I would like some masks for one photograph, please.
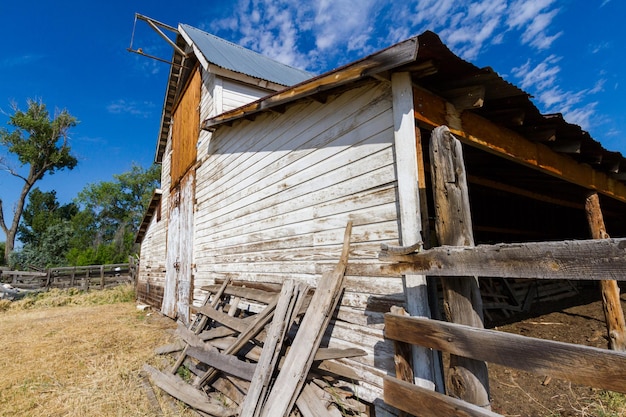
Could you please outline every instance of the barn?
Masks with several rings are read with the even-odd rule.
[[[176,50],[168,83],[155,162],[163,164],[161,189],[156,191],[136,240],[141,243],[138,289],[139,298],[159,308],[165,314],[188,323],[191,304],[202,299],[202,288],[229,279],[251,286],[272,286],[292,278],[314,286],[323,272],[333,268],[340,256],[346,223],[352,221],[351,251],[344,292],[326,340],[329,346],[362,348],[367,356],[342,360],[360,375],[359,398],[374,403],[380,400],[384,376],[394,371],[393,344],[383,338],[384,314],[394,305],[402,305],[412,315],[429,317],[437,314],[437,282],[422,275],[377,276],[369,266],[378,261],[381,244],[408,246],[422,241],[425,247],[436,246],[429,154],[429,139],[434,128],[445,125],[462,144],[472,213],[471,226],[475,243],[522,242],[590,238],[584,203],[590,192],[598,193],[608,232],[614,237],[626,235],[626,161],[620,153],[608,151],[579,127],[569,123],[559,114],[541,114],[524,91],[506,81],[490,68],[479,68],[455,56],[433,32],[426,32],[318,77],[281,65],[188,26],[180,24]],[[434,368],[436,360],[425,351],[419,362],[423,368]],[[512,286],[495,280],[487,283],[491,289]],[[493,303],[510,303],[499,292]],[[529,291],[528,281],[518,284]]]

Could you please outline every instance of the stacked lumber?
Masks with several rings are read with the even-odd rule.
[[[341,349],[320,347],[324,335],[341,297],[348,257],[351,224],[347,226],[341,258],[335,269],[323,274],[314,290],[296,280],[285,280],[279,292],[270,288],[249,288],[227,280],[223,284],[201,287],[208,294],[200,307],[194,307],[195,318],[188,328],[180,325],[176,332],[179,339],[176,343],[157,349],[158,354],[174,354],[174,364],[165,372],[145,364],[144,372],[157,387],[205,416],[275,417],[297,415],[307,417],[322,416],[363,415],[367,407],[357,399],[353,390],[356,376],[352,370],[333,360],[365,355],[361,349]]]

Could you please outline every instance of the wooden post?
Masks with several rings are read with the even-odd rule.
[[[105,278],[104,269],[104,265],[100,265],[100,283],[101,289],[104,289],[105,287]]]
[[[402,246],[409,246],[422,241],[421,231],[422,225],[419,196],[418,171],[413,96],[413,88],[410,74],[405,72],[391,74],[394,127],[394,140],[400,216],[401,242]],[[411,316],[431,317],[428,301],[427,284],[425,275],[404,275],[404,282],[407,311]],[[413,346],[412,351],[412,359],[414,375],[414,383],[428,389],[435,389],[432,351],[421,347]]]
[[[435,228],[439,244],[457,246],[474,246],[474,242],[467,184],[461,143],[450,132],[446,125],[433,129],[430,142],[430,158],[435,210]],[[444,296],[444,310],[449,321],[479,328],[484,328],[481,295],[476,277],[449,277],[441,279]],[[446,377],[448,394],[490,410],[488,375],[486,363],[454,355],[451,355],[449,373]]]
[[[607,328],[610,349],[620,351],[626,351],[626,325],[624,315],[620,301],[620,290],[616,280],[602,280],[600,283],[602,295],[604,312]],[[585,209],[591,233],[593,239],[608,239],[609,236],[606,230],[600,205],[598,194],[595,191],[586,198],[585,205]]]

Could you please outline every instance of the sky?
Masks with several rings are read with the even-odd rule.
[[[136,12],[175,27],[184,22],[285,63],[319,74],[351,62],[429,29],[437,33],[454,53],[479,67],[489,66],[507,80],[531,94],[541,113],[563,113],[567,121],[581,126],[606,148],[626,155],[626,104],[625,97],[626,35],[622,28],[626,2],[618,0],[495,0],[473,1],[445,0],[270,0],[196,1],[131,0],[30,2],[1,0],[0,5],[0,127],[6,127],[13,103],[25,111],[28,98],[44,101],[51,113],[65,108],[80,121],[70,132],[70,144],[79,161],[77,168],[47,176],[35,185],[43,191],[55,190],[60,204],[70,203],[86,185],[114,179],[113,175],[128,171],[134,163],[146,167],[153,163],[169,68],[168,64],[126,51],[130,47],[169,60],[172,48],[143,22],[134,20]],[[12,221],[12,211],[23,182],[0,170],[0,191],[6,223]],[[8,157],[14,168],[21,169],[18,162],[10,159],[5,148],[0,148],[0,157]]]

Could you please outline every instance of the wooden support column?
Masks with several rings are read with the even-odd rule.
[[[439,244],[457,246],[474,246],[469,197],[461,143],[450,132],[446,126],[440,126],[433,130],[430,143],[430,159],[435,208],[435,227]],[[449,321],[483,329],[482,302],[477,277],[448,277],[441,280],[444,294],[444,310]],[[487,363],[451,354],[449,371],[446,379],[448,394],[490,410]]]
[[[422,227],[419,198],[418,175],[412,82],[409,72],[392,73],[391,79],[393,100],[394,140],[400,214],[401,234],[401,244],[406,247],[422,241],[421,231]],[[407,311],[410,315],[430,318],[426,278],[424,275],[404,275],[404,290],[407,301]],[[430,389],[435,389],[432,351],[423,347],[413,346],[412,351],[414,384]]]
[[[624,315],[620,301],[620,290],[615,280],[602,280],[600,283],[602,294],[603,306],[607,328],[610,349],[620,351],[626,351],[626,325]],[[591,233],[593,239],[608,239],[609,236],[606,230],[597,192],[593,192],[587,198],[585,202],[585,209]]]

